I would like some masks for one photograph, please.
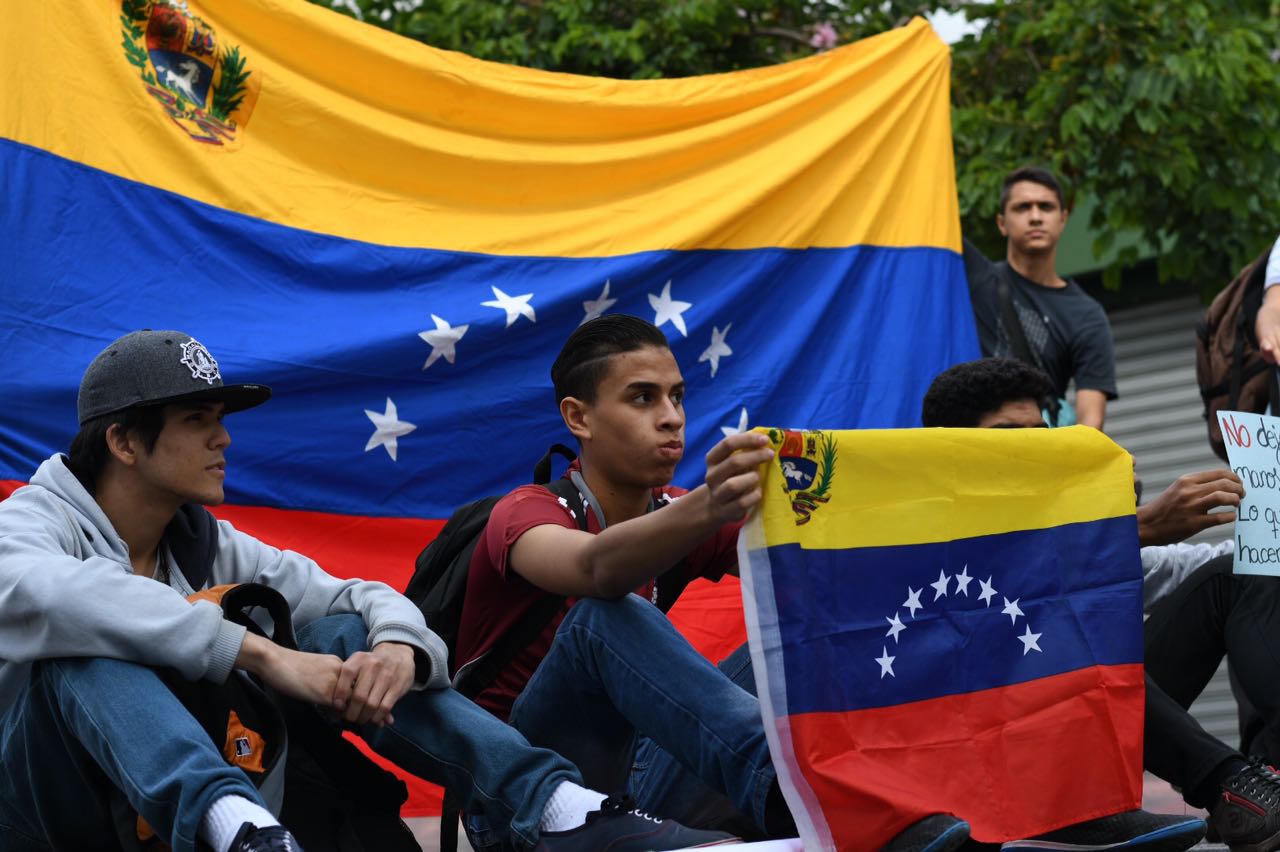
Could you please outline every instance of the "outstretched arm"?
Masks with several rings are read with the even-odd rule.
[[[598,536],[552,524],[537,525],[522,534],[510,548],[507,566],[541,589],[564,596],[612,598],[627,594],[675,564],[722,525],[742,518],[762,497],[758,466],[774,456],[764,434],[744,433],[724,438],[707,455],[706,482],[671,506],[606,528]]]

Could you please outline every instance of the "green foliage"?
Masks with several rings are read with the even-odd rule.
[[[419,4],[397,0],[311,0],[350,15],[356,7],[362,19],[441,48],[463,51],[479,58],[551,70],[620,78],[680,77],[768,65],[812,54],[817,49],[812,42],[820,26],[829,25],[842,42],[898,25],[933,4],[888,0],[872,9],[854,8],[841,0],[633,0],[623,3],[606,0],[424,0]]]
[[[1280,64],[1280,6],[1269,2],[1201,2],[1197,0],[1057,0],[1048,3],[995,1],[965,6],[968,17],[984,28],[953,47],[953,123],[964,230],[990,251],[1004,253],[994,224],[1001,178],[1013,167],[1030,161],[1048,166],[1063,178],[1070,197],[1089,197],[1096,202],[1090,225],[1096,233],[1095,255],[1108,248],[1119,231],[1139,231],[1147,245],[1159,247],[1159,277],[1197,283],[1207,292],[1218,288],[1280,232]],[[1103,275],[1108,286],[1118,286],[1120,268],[1139,260],[1139,248],[1129,246]]]
[[[126,19],[126,26],[130,21],[137,22],[145,22],[147,18],[147,0],[122,0],[121,10],[122,12],[122,17]]]
[[[141,69],[145,70],[148,65],[148,55],[144,48],[128,38],[126,31],[126,36],[122,41],[122,46],[125,51],[127,61],[131,64]]]
[[[496,61],[599,76],[642,78],[713,73],[780,62],[813,53],[812,38],[829,26],[843,43],[891,28],[932,9],[960,9],[982,29],[953,46],[953,120],[964,232],[992,254],[1004,253],[994,222],[1001,178],[1014,167],[1034,161],[1060,173],[1070,196],[1095,200],[1091,225],[1097,236],[1095,252],[1107,248],[1117,232],[1138,231],[1149,246],[1159,246],[1159,275],[1216,288],[1280,232],[1280,0],[889,0],[863,5],[853,0],[631,0],[312,0],[425,42]],[[1104,277],[1115,287],[1121,266],[1139,259],[1140,249],[1128,247]]]
[[[210,113],[219,120],[227,120],[242,103],[247,87],[246,83],[251,72],[246,71],[244,58],[240,54],[238,46],[222,50],[221,63],[221,75],[212,95]]]

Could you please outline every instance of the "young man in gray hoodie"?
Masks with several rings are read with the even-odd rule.
[[[180,331],[134,331],[110,345],[89,365],[78,394],[79,431],[68,456],[54,455],[0,509],[0,850],[114,848],[115,790],[175,849],[274,850],[298,849],[243,771],[227,763],[216,744],[163,682],[158,670],[169,669],[186,679],[222,683],[239,668],[283,694],[326,709],[400,766],[455,790],[465,808],[507,828],[515,846],[552,850],[671,849],[725,842],[727,837],[645,817],[584,787],[576,768],[552,751],[532,748],[522,736],[447,687],[445,648],[410,602],[383,583],[336,579],[299,553],[277,550],[215,519],[203,507],[221,503],[229,442],[222,416],[266,402],[271,392],[259,384],[224,385],[216,362],[204,346]],[[286,649],[225,619],[220,607],[207,601],[188,603],[186,596],[213,585],[262,583],[281,593],[291,609],[299,650]]]

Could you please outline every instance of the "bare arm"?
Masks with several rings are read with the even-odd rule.
[[[1076,394],[1076,402],[1077,422],[1102,431],[1105,416],[1107,397],[1103,392],[1089,389],[1079,389]]]
[[[1137,509],[1139,541],[1142,546],[1169,544],[1182,541],[1203,530],[1233,521],[1235,512],[1210,513],[1213,509],[1238,506],[1245,492],[1241,482],[1234,472],[1224,468],[1186,474],[1180,477],[1151,502]]]
[[[308,703],[327,706],[333,704],[342,662],[338,657],[290,650],[252,632],[246,632],[234,666],[256,675],[281,693]]]
[[[1271,364],[1280,363],[1280,286],[1267,287],[1255,321],[1255,329],[1262,357]]]
[[[509,550],[508,566],[537,587],[556,594],[579,597],[615,598],[627,594],[679,561],[723,524],[740,519],[762,499],[758,467],[774,455],[763,434],[745,433],[725,438],[708,453],[706,482],[668,508],[611,526],[596,535],[551,524],[534,527],[519,537]]]

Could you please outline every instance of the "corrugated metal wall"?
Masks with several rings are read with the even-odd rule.
[[[1112,313],[1110,317],[1116,344],[1119,399],[1109,405],[1105,429],[1110,436],[1134,455],[1144,488],[1144,501],[1158,494],[1181,474],[1224,465],[1209,449],[1194,368],[1194,323],[1204,311],[1196,298],[1185,297]],[[1239,741],[1235,701],[1230,693],[1225,664],[1190,710],[1211,733],[1235,747]],[[1232,534],[1230,524],[1198,535],[1190,541],[1220,541]]]

